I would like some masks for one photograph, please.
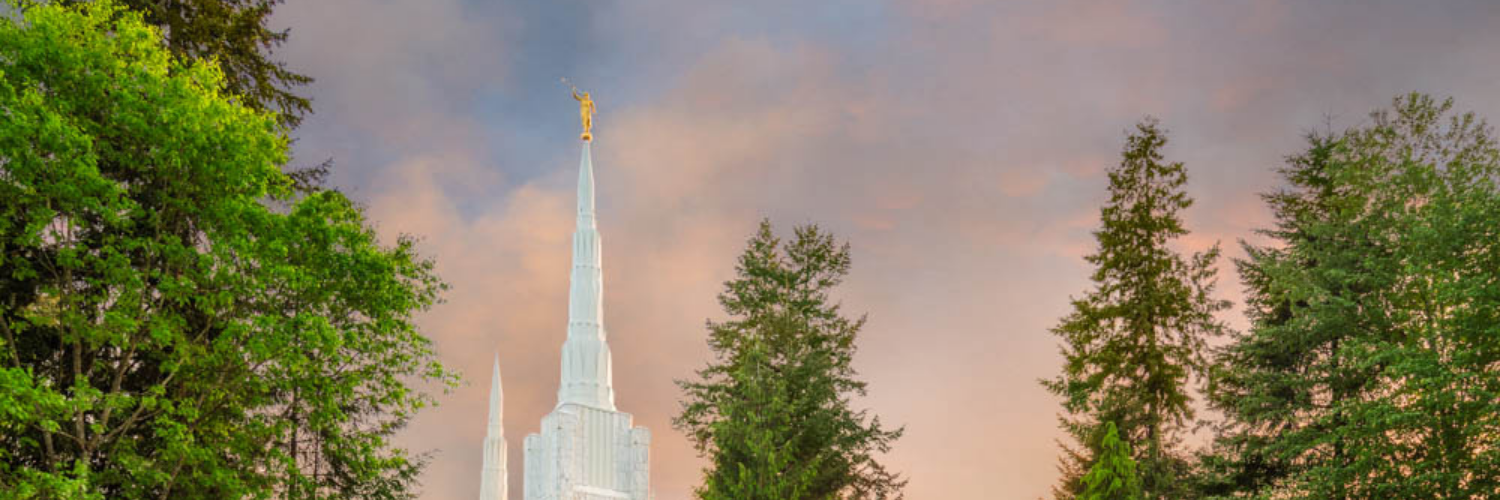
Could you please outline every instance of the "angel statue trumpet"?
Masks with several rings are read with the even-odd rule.
[[[592,125],[592,115],[596,109],[594,101],[591,98],[589,92],[585,91],[580,94],[577,88],[573,86],[572,91],[572,97],[580,102],[580,118],[582,123],[583,131],[581,135],[581,139],[587,141],[591,141],[592,137],[591,131]]]

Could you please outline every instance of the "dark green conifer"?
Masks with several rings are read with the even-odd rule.
[[[1188,177],[1182,163],[1164,161],[1165,134],[1154,119],[1146,119],[1128,136],[1120,164],[1108,172],[1110,198],[1101,211],[1102,227],[1094,233],[1099,248],[1085,259],[1094,266],[1094,289],[1072,300],[1073,310],[1052,331],[1063,341],[1062,352],[1066,360],[1062,375],[1042,383],[1052,392],[1064,398],[1062,424],[1077,443],[1064,451],[1062,481],[1053,491],[1059,499],[1075,498],[1082,490],[1081,476],[1096,462],[1106,422],[1116,422],[1123,439],[1141,445],[1135,450],[1145,499],[1179,498],[1188,463],[1174,448],[1177,435],[1193,415],[1189,390],[1190,378],[1205,371],[1206,339],[1222,334],[1224,327],[1214,316],[1229,304],[1213,297],[1218,246],[1185,258],[1169,245],[1187,233],[1180,216],[1193,202],[1183,190]]]
[[[784,243],[773,235],[769,222],[762,223],[736,265],[736,277],[726,283],[719,299],[730,319],[722,322],[708,321],[709,344],[716,357],[698,373],[698,380],[678,382],[686,393],[683,409],[673,424],[688,435],[710,462],[697,493],[700,498],[717,500],[900,499],[905,481],[878,461],[876,455],[887,452],[903,430],[885,428],[877,417],[853,408],[853,397],[864,395],[866,383],[857,379],[852,365],[857,335],[865,319],[848,319],[830,295],[851,267],[849,249],[815,226],[797,227],[792,241]]]
[[[1226,415],[1213,452],[1204,458],[1204,495],[1221,498],[1256,497],[1299,499],[1476,499],[1500,496],[1500,350],[1500,187],[1500,154],[1491,129],[1472,114],[1451,114],[1452,103],[1414,94],[1397,98],[1392,110],[1375,112],[1368,124],[1343,132],[1312,136],[1305,152],[1292,157],[1282,172],[1288,187],[1266,196],[1275,216],[1275,226],[1262,232],[1274,241],[1265,246],[1246,246],[1248,257],[1238,264],[1247,287],[1252,326],[1218,354],[1210,401]]]

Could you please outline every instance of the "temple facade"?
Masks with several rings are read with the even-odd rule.
[[[567,332],[561,351],[561,374],[556,407],[542,419],[540,430],[524,438],[524,500],[649,500],[649,430],[633,425],[632,416],[616,409],[612,384],[611,356],[602,314],[603,288],[601,242],[595,219],[593,168],[591,158],[591,136],[585,134],[578,176],[576,229],[573,235],[571,280]],[[506,500],[505,478],[505,443],[500,426],[500,377],[497,363],[491,394],[490,437],[486,438],[481,500]]]

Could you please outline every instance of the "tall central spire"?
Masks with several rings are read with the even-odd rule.
[[[591,117],[594,107],[589,94],[575,91],[573,96],[580,101],[580,113],[584,129],[578,176],[576,225],[573,240],[567,335],[562,347],[561,377],[557,406],[542,419],[539,432],[527,436],[524,442],[524,500],[650,500],[650,431],[633,425],[633,416],[616,410],[612,385],[611,357],[602,315],[603,284],[600,236],[596,224],[595,187],[591,154]]]
[[[562,375],[558,397],[558,405],[572,403],[615,411],[612,383],[611,357],[606,338],[602,312],[602,265],[599,234],[596,228],[593,173],[590,150],[591,141],[584,141],[579,169],[576,229],[573,238],[573,262],[571,278],[568,328],[562,355]]]

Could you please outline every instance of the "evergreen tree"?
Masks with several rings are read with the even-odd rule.
[[[1227,414],[1212,452],[1200,461],[1211,484],[1202,486],[1204,493],[1214,496],[1272,488],[1289,476],[1306,473],[1310,462],[1285,455],[1278,448],[1306,431],[1301,426],[1318,419],[1343,420],[1333,408],[1354,393],[1374,389],[1375,378],[1344,357],[1341,347],[1362,331],[1346,323],[1310,329],[1311,317],[1294,318],[1293,309],[1307,306],[1307,301],[1276,275],[1312,270],[1320,262],[1340,262],[1328,267],[1353,270],[1372,262],[1382,252],[1370,238],[1350,237],[1357,233],[1340,229],[1356,221],[1353,213],[1337,209],[1337,188],[1330,164],[1341,141],[1331,134],[1309,134],[1307,151],[1289,157],[1281,172],[1290,187],[1264,197],[1276,217],[1276,227],[1259,233],[1287,243],[1264,247],[1242,244],[1247,257],[1235,262],[1246,289],[1247,313],[1253,329],[1216,353],[1216,366],[1210,380],[1209,403]],[[1319,287],[1337,290],[1338,301],[1349,305],[1375,301],[1366,297],[1374,287],[1354,282],[1368,273],[1345,274],[1341,271],[1315,278],[1305,275],[1302,281],[1329,280]],[[1332,434],[1326,460],[1335,464],[1348,462],[1348,445]]]
[[[1494,285],[1500,272],[1500,189],[1500,154],[1490,128],[1471,114],[1453,115],[1451,102],[1414,94],[1398,98],[1392,110],[1375,112],[1368,126],[1312,137],[1307,152],[1292,157],[1282,172],[1289,187],[1267,196],[1277,224],[1263,233],[1276,241],[1264,247],[1246,246],[1249,257],[1239,263],[1248,291],[1252,328],[1219,352],[1210,401],[1227,415],[1212,454],[1205,457],[1207,494],[1221,498],[1260,497],[1307,499],[1478,499],[1500,495],[1500,384],[1500,291]]]
[[[711,461],[697,496],[713,500],[900,499],[905,481],[882,465],[874,455],[886,452],[903,431],[885,429],[878,418],[851,407],[851,397],[864,395],[866,383],[857,379],[852,365],[857,334],[866,320],[846,318],[828,296],[850,270],[849,246],[836,244],[832,236],[813,226],[797,227],[794,240],[784,244],[774,236],[769,222],[763,222],[736,265],[737,277],[727,282],[718,299],[731,318],[723,322],[708,321],[709,344],[716,358],[698,372],[698,380],[678,382],[687,395],[675,423]]]
[[[1113,422],[1107,422],[1098,457],[1091,469],[1082,479],[1083,491],[1079,500],[1140,500],[1141,490],[1136,463],[1132,457],[1129,445],[1120,439],[1117,428]]]
[[[415,255],[409,238],[381,246],[358,207],[334,191],[295,194],[292,179],[277,167],[285,158],[288,140],[273,114],[248,107],[222,92],[222,74],[211,62],[171,57],[152,27],[106,0],[71,5],[26,3],[0,23],[0,198],[0,492],[19,498],[408,498],[421,461],[390,443],[391,434],[431,400],[413,384],[452,381],[412,322],[412,315],[431,304],[443,288],[430,262]],[[310,449],[323,459],[306,461]]]
[[[1073,311],[1051,330],[1063,340],[1064,370],[1058,378],[1042,382],[1050,391],[1064,398],[1062,424],[1077,443],[1064,451],[1062,483],[1053,490],[1058,499],[1075,498],[1083,489],[1081,478],[1097,459],[1106,422],[1116,422],[1124,439],[1142,445],[1135,450],[1145,499],[1178,498],[1188,463],[1174,448],[1177,433],[1193,415],[1189,390],[1190,377],[1203,374],[1206,364],[1206,339],[1221,334],[1224,328],[1214,315],[1229,303],[1212,298],[1219,247],[1185,258],[1168,246],[1171,241],[1187,234],[1179,214],[1193,203],[1183,190],[1187,175],[1182,163],[1166,163],[1161,153],[1167,138],[1155,120],[1147,119],[1128,136],[1120,164],[1109,172],[1110,199],[1101,211],[1102,228],[1094,233],[1099,249],[1085,259],[1096,267],[1092,277],[1096,287],[1083,297],[1072,300]]]

